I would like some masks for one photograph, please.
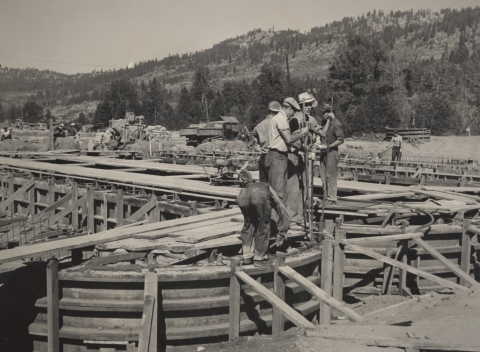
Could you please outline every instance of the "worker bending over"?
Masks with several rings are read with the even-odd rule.
[[[304,205],[306,200],[307,194],[305,171],[305,155],[307,154],[305,148],[305,141],[308,146],[314,143],[314,134],[322,137],[326,137],[326,132],[329,127],[331,118],[327,120],[326,124],[322,127],[311,114],[312,108],[318,106],[317,100],[307,92],[299,94],[299,101],[302,111],[296,112],[289,122],[289,124],[293,137],[304,128],[308,128],[309,133],[303,138],[293,143],[290,147],[288,154],[288,179],[287,184],[286,207],[292,222],[291,229],[298,230],[305,225],[304,218]]]
[[[326,187],[327,195],[327,203],[335,204],[337,200],[337,191],[338,169],[337,169],[339,158],[339,152],[338,148],[344,141],[344,136],[343,127],[340,121],[334,115],[330,106],[326,105],[323,110],[323,119],[322,124],[326,125],[329,119],[332,119],[325,138],[321,138],[321,145],[318,146],[321,151],[320,158],[320,174],[324,188],[324,193]]]
[[[397,130],[394,130],[394,138],[393,136],[391,141],[392,149],[392,160],[393,162],[397,162],[401,160],[402,148],[403,140],[401,136],[399,135]]]
[[[290,130],[289,121],[293,116],[296,111],[300,111],[300,107],[294,98],[289,97],[284,100],[282,108],[272,119],[270,125],[269,141],[270,145],[268,153],[265,160],[265,164],[268,171],[268,182],[277,194],[281,201],[285,204],[287,187],[287,178],[288,156],[289,145],[299,140],[307,134],[309,129],[307,126],[300,130],[300,132],[293,136]]]
[[[4,127],[2,131],[1,132],[1,137],[0,135],[1,141],[3,141],[7,139],[12,139],[12,132],[11,134],[12,129],[10,128]]]
[[[259,159],[258,165],[259,171],[259,181],[268,183],[268,171],[265,164],[265,160],[269,149],[269,142],[270,124],[272,119],[282,108],[279,102],[275,101],[271,101],[268,106],[268,114],[265,119],[256,126],[252,132],[252,136],[256,144],[260,146],[261,151],[261,155]]]
[[[290,220],[286,209],[272,188],[267,183],[263,182],[252,183],[251,179],[240,174],[239,179],[242,188],[237,198],[237,203],[241,210],[244,217],[244,224],[241,231],[241,235],[243,252],[243,264],[249,264],[253,263],[256,266],[264,266],[272,263],[267,254],[268,249],[272,223],[272,209],[276,211],[276,227],[275,232],[278,232],[276,241],[278,245],[283,244],[284,235],[289,229]]]

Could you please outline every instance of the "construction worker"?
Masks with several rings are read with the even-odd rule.
[[[337,186],[338,172],[337,167],[339,159],[339,154],[338,147],[344,143],[344,136],[343,127],[341,123],[335,116],[330,105],[326,104],[325,105],[322,111],[323,115],[322,125],[326,125],[329,119],[332,119],[325,138],[321,138],[321,142],[318,146],[321,152],[320,157],[320,175],[325,190],[326,185],[327,197],[327,203],[335,204],[337,200]]]
[[[265,164],[268,171],[268,181],[270,185],[284,204],[286,199],[287,179],[288,155],[289,145],[299,140],[308,133],[309,128],[305,127],[293,137],[290,130],[289,121],[293,116],[296,111],[300,111],[300,108],[295,98],[289,97],[284,100],[282,108],[271,120],[270,126],[269,141],[270,144],[268,153],[265,159]]]
[[[2,131],[1,132],[1,136],[0,134],[1,141],[3,141],[7,139],[12,139],[11,128],[4,127]]]
[[[77,133],[76,127],[75,123],[71,123],[69,128],[68,133],[71,136],[75,136]]]
[[[258,266],[263,266],[272,264],[267,253],[268,249],[272,223],[272,209],[274,209],[278,215],[278,219],[276,225],[278,232],[277,239],[277,245],[283,245],[284,234],[288,231],[290,222],[286,209],[276,194],[267,183],[263,182],[252,183],[251,176],[247,178],[248,173],[241,172],[239,178],[241,189],[237,199],[237,203],[241,210],[244,217],[244,223],[241,231],[241,235],[243,252],[243,263]]]
[[[402,137],[398,134],[398,130],[394,130],[394,138],[393,136],[391,141],[392,151],[392,161],[395,162],[400,161],[401,157],[401,153],[403,141]]]
[[[288,157],[288,174],[286,204],[287,209],[292,222],[291,229],[298,230],[305,225],[304,218],[304,204],[307,196],[305,170],[305,162],[304,157],[306,153],[304,149],[304,137],[290,146]],[[307,144],[310,145],[313,141],[314,134],[324,138],[331,122],[327,120],[326,124],[322,127],[311,114],[312,108],[317,107],[319,102],[309,92],[304,92],[299,95],[299,104],[303,111],[296,112],[293,117],[289,122],[291,131],[294,136],[304,127],[308,128],[309,132],[307,136]]]
[[[63,122],[62,124],[61,122],[59,125],[55,127],[54,132],[54,137],[55,139],[59,137],[66,137],[66,133]]]
[[[252,136],[255,141],[260,147],[261,151],[261,155],[259,159],[258,165],[259,171],[259,178],[261,182],[268,182],[268,171],[265,165],[265,159],[269,149],[269,138],[270,124],[271,120],[282,108],[281,104],[276,101],[271,101],[268,106],[268,113],[265,119],[256,126],[252,132]]]

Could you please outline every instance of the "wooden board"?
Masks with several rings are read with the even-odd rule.
[[[99,233],[71,238],[58,240],[27,246],[22,246],[7,250],[0,251],[0,264],[11,261],[27,258],[79,248],[91,246],[101,243],[115,241],[122,239],[129,238],[136,234],[155,231],[191,223],[197,223],[202,221],[225,217],[229,219],[232,215],[239,215],[240,209],[232,209],[219,212],[208,214],[189,217],[172,220],[156,223],[120,229],[114,229]]]

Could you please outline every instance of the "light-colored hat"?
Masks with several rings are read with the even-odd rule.
[[[275,112],[279,112],[280,111],[282,106],[281,105],[280,103],[276,101],[273,101],[268,104],[268,110]]]
[[[315,97],[311,94],[307,92],[303,92],[305,93],[302,93],[298,96],[300,105],[304,103],[306,104],[311,103],[312,103],[312,107],[314,107],[318,106],[318,102]]]
[[[290,106],[295,109],[295,110],[300,111],[301,109],[297,102],[294,98],[290,97],[289,97],[285,99],[283,103],[284,107],[286,105]]]
[[[64,127],[64,124],[62,123],[61,122],[59,126],[61,127]]]
[[[75,123],[71,123],[71,126],[75,126]]]

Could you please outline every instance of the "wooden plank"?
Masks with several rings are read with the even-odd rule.
[[[51,258],[47,264],[47,330],[48,328],[47,337],[48,352],[60,352],[59,333],[59,323],[60,319],[59,314],[59,293],[58,270],[58,260],[55,258]]]
[[[152,324],[153,314],[154,301],[155,301],[153,297],[147,295],[144,299],[144,308],[142,317],[142,321],[140,334],[139,339],[139,345],[138,352],[155,352],[149,349],[151,337]]]
[[[93,187],[90,186],[87,190],[87,229],[90,234],[94,234],[95,232],[95,223],[94,218],[95,214],[94,195],[94,191]]]
[[[0,251],[0,264],[11,261],[43,255],[56,252],[86,247],[106,242],[116,241],[132,237],[134,235],[147,232],[156,232],[164,229],[182,225],[201,222],[207,220],[224,217],[227,218],[240,213],[240,209],[231,209],[209,214],[200,215],[192,217],[183,218],[161,222],[157,223],[118,229],[114,229],[99,233],[94,236],[81,236],[42,243],[26,246],[22,246],[7,250]]]
[[[471,252],[471,247],[472,241],[471,236],[469,232],[472,225],[470,225],[471,220],[467,219],[463,219],[463,225],[464,229],[463,230],[461,240],[461,253],[460,266],[463,271],[468,275],[470,274],[470,265],[472,253]],[[459,284],[465,284],[465,280],[461,279]]]
[[[426,242],[420,238],[416,238],[412,240],[425,250],[446,267],[470,285],[473,286],[480,284],[478,282],[465,272],[463,271],[456,265],[446,258],[433,247]]]
[[[430,191],[415,189],[413,189],[414,192],[420,194],[427,195],[435,198],[451,200],[457,200],[465,202],[468,205],[474,205],[478,204],[476,201],[469,198],[463,197],[460,195],[454,195],[440,192],[436,191]]]
[[[342,240],[341,243],[345,244],[349,244],[366,245],[377,242],[392,241],[398,241],[402,240],[420,238],[425,235],[422,233],[405,233],[405,234],[378,236],[358,238],[348,239]]]
[[[147,271],[145,275],[145,280],[144,293],[145,297],[150,295],[153,299],[152,323],[150,336],[149,351],[153,352],[157,352],[158,328],[158,276],[156,272]]]
[[[401,198],[411,196],[415,194],[412,192],[398,192],[396,193],[381,193],[367,194],[351,196],[339,197],[339,200],[367,200],[365,201],[372,200],[390,199],[393,198]]]
[[[116,199],[116,207],[115,209],[116,227],[121,227],[124,219],[124,214],[123,207],[124,209],[123,193],[123,189],[119,189],[117,190]]]
[[[308,292],[314,296],[331,307],[336,309],[352,321],[357,322],[361,322],[365,319],[351,309],[343,302],[337,300],[327,293],[312,283],[293,269],[287,266],[279,267],[279,271],[293,281],[304,288]]]
[[[275,266],[274,277],[274,293],[280,300],[285,301],[285,281],[282,275],[280,275],[279,268],[285,265],[285,253],[280,252],[276,252],[277,258]],[[273,306],[272,319],[272,335],[277,336],[281,334],[284,330],[284,318],[282,313],[277,307]]]
[[[115,254],[114,254],[103,257],[101,257],[93,258],[86,262],[85,263],[86,266],[97,266],[107,264],[118,263],[116,262],[126,261],[144,258],[146,255],[146,253],[136,252],[131,253]]]
[[[379,226],[358,225],[342,224],[341,229],[348,234],[375,235],[383,236],[388,235],[402,234],[404,232],[400,226],[388,226],[384,228],[380,228]],[[435,224],[429,226],[428,235],[445,234],[451,234],[462,233],[462,226],[457,225],[443,224]],[[407,227],[405,231],[409,232],[409,227]],[[412,226],[415,228],[418,226]]]
[[[341,241],[345,238],[345,232],[338,230],[338,222],[335,233],[334,261],[333,284],[333,296],[336,300],[341,301],[343,300],[343,284],[344,276],[343,272],[345,259],[345,255],[343,249],[341,245]]]
[[[236,275],[237,268],[240,264],[240,260],[236,258],[231,261],[230,284],[229,309],[229,341],[232,341],[239,337],[240,329],[240,284],[238,279]]]
[[[227,236],[235,233],[241,230],[241,225],[233,223],[229,226],[215,230],[211,230],[206,232],[199,232],[195,237],[189,236],[184,236],[176,238],[177,243],[178,242],[195,244],[200,242],[219,238]]]
[[[279,309],[283,315],[298,327],[306,329],[314,329],[314,325],[311,323],[300,314],[270,291],[264,286],[259,283],[243,271],[236,271],[236,276],[244,282],[258,293],[267,301],[273,306]]]
[[[0,211],[5,211],[7,207],[20,197],[22,195],[35,185],[35,179],[31,178],[21,187],[0,204]]]
[[[369,346],[407,348],[413,348],[421,350],[446,351],[480,352],[480,348],[479,347],[456,344],[450,342],[421,338],[410,338],[390,337],[386,337],[375,335],[365,335],[351,334],[343,332],[323,331],[306,331],[305,336],[310,337],[323,338],[331,340],[351,343]]]
[[[78,212],[78,207],[72,209],[71,218],[72,226],[74,230],[74,231],[78,231],[79,227],[78,218],[79,213]],[[72,196],[72,202],[74,202],[78,200],[78,189],[77,184],[76,182],[72,182],[72,186],[71,190]]]
[[[365,248],[355,245],[345,245],[345,248],[371,257],[380,261],[385,262],[393,266],[398,268],[403,269],[415,275],[417,275],[432,281],[434,281],[442,285],[453,289],[457,289],[463,291],[467,290],[467,288],[424,271],[420,270],[408,265],[379,254],[369,249]]]
[[[324,239],[322,243],[321,275],[321,287],[323,291],[327,294],[331,296],[333,295],[333,257],[334,241],[330,239]],[[319,325],[329,325],[331,321],[331,316],[332,312],[330,306],[325,302],[321,301],[319,311]]]

